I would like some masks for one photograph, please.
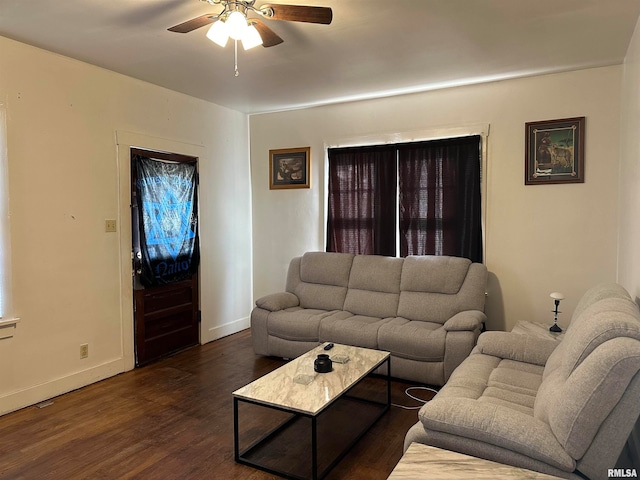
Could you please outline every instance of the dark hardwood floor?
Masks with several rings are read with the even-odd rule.
[[[258,356],[253,353],[250,332],[246,330],[203,346],[198,346],[145,367],[128,372],[55,398],[52,405],[42,408],[34,406],[0,417],[0,479],[39,479],[273,479],[278,477],[235,463],[233,456],[233,405],[231,392],[283,364],[283,360]],[[401,456],[404,434],[417,419],[417,411],[393,407],[368,432],[326,478],[331,479],[386,479]],[[392,387],[392,403],[406,405],[417,405],[403,393],[411,384],[394,380]],[[430,398],[430,394],[422,392],[421,397]]]

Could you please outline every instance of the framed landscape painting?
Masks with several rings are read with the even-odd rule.
[[[585,117],[572,118],[544,121],[528,122],[525,126],[526,143],[525,160],[525,185],[572,183],[584,183],[584,141]]]
[[[269,167],[270,183],[270,189],[310,188],[310,147],[270,150],[269,153],[270,163]]]

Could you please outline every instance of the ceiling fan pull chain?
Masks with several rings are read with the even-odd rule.
[[[238,65],[238,51],[237,47],[238,41],[236,40],[234,40],[234,49],[235,67],[235,71],[234,76],[237,77],[239,76]]]

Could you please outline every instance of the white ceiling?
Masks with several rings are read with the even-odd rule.
[[[195,0],[0,0],[0,35],[27,43],[243,112],[252,113],[264,112],[507,78],[622,63],[640,12],[640,0],[270,0],[274,3],[327,6],[333,8],[333,24],[325,25],[264,20],[285,42],[270,48],[258,47],[247,52],[238,47],[239,76],[234,78],[234,49],[231,41],[224,49],[206,39],[207,26],[186,34],[167,32],[167,28],[203,14],[218,13],[222,8]],[[269,1],[256,1],[257,7]]]

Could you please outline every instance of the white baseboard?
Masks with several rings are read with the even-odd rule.
[[[123,359],[119,358],[87,369],[70,375],[0,396],[0,415],[12,412],[22,408],[30,406],[99,381],[116,375],[125,371]]]
[[[221,325],[211,328],[206,332],[208,338],[202,340],[202,344],[210,342],[218,339],[238,332],[246,329],[250,327],[250,317],[245,317],[240,319]]]

